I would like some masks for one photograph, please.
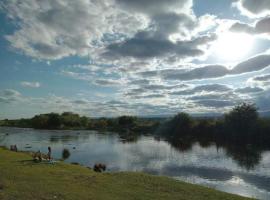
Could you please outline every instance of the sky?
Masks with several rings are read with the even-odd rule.
[[[0,0],[0,119],[26,118],[42,113],[70,111],[91,117],[111,117],[123,115],[153,116],[170,115],[180,112],[204,115],[228,112],[232,107],[243,102],[255,103],[260,112],[270,112],[270,4],[268,0],[121,0]]]

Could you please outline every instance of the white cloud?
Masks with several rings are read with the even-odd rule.
[[[38,82],[30,82],[24,81],[20,83],[23,87],[38,88],[42,85]]]
[[[81,56],[88,55],[93,48],[102,45],[101,39],[104,37],[104,34],[114,34],[114,33],[127,35],[132,34],[145,26],[145,19],[138,15],[131,15],[124,11],[117,9],[113,4],[113,0],[96,1],[94,0],[69,0],[65,1],[59,0],[26,0],[22,2],[18,0],[11,1],[5,0],[1,5],[2,9],[6,12],[9,19],[16,21],[18,28],[13,34],[6,36],[12,47],[29,56],[40,59],[58,59],[73,55],[77,55]]]
[[[0,103],[15,103],[20,101],[23,100],[21,93],[15,90],[11,89],[6,89],[1,91],[0,92]]]

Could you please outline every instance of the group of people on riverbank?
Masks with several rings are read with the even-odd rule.
[[[43,160],[52,161],[52,150],[50,146],[48,148],[48,153],[46,154],[42,154],[40,150],[36,152],[32,153],[33,160],[35,161],[39,161],[41,162]],[[15,152],[19,152],[18,151],[17,145],[10,145],[10,150]]]
[[[42,160],[51,161],[52,161],[52,157],[51,154],[52,156],[52,151],[50,145],[48,148],[48,153],[46,154],[42,154],[40,150],[36,152],[32,155],[34,161],[38,161],[41,162]]]

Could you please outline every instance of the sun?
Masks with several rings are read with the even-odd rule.
[[[253,37],[250,35],[242,33],[235,33],[228,32],[224,33],[221,33],[218,37],[217,41],[216,42],[213,46],[213,50],[216,57],[217,56],[219,60],[222,60],[230,62],[237,61],[243,58],[252,50],[254,42]]]

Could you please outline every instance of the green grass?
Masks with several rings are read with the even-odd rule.
[[[88,199],[99,200],[139,200],[143,199],[147,200],[151,199],[156,200],[160,199],[169,200],[204,200],[222,200],[229,199],[240,200],[245,198],[217,191],[211,189],[174,180],[170,178],[147,175],[142,173],[96,173],[85,167],[67,164],[60,162],[56,164],[37,163],[31,162],[31,156],[25,153],[17,153],[6,150],[0,148],[0,200],[32,200],[36,199],[43,200],[63,199],[68,200],[84,200]]]

